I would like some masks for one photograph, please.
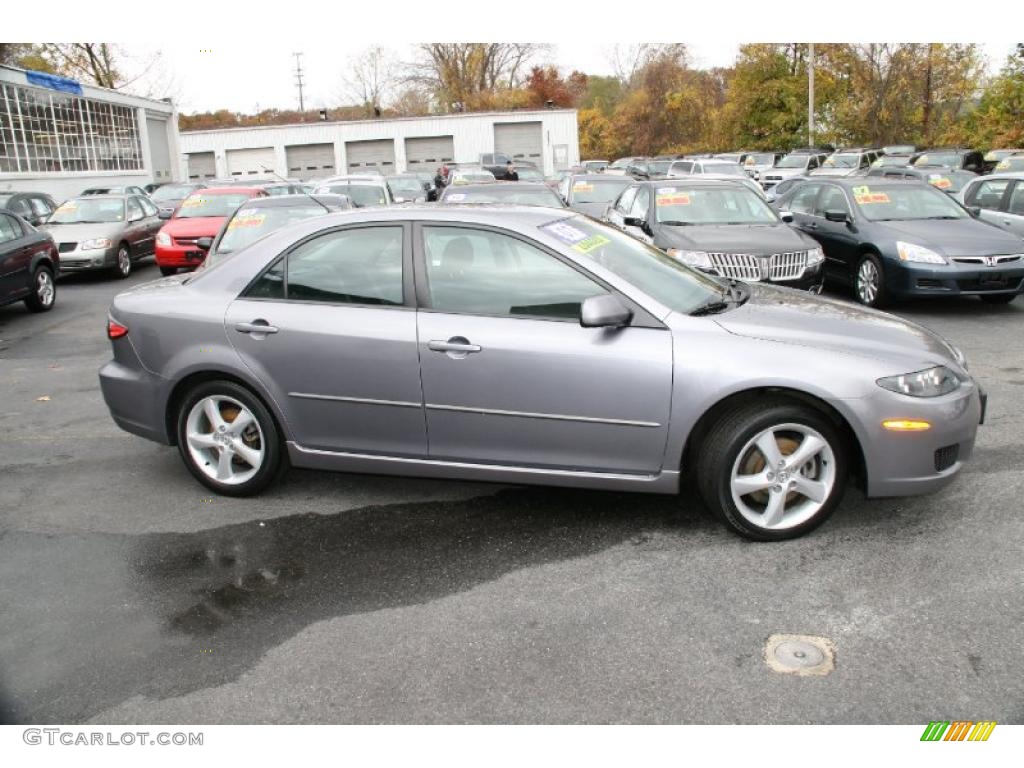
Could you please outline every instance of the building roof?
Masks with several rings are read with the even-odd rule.
[[[82,97],[140,107],[169,114],[175,112],[175,107],[171,99],[156,99],[138,96],[116,90],[79,82],[83,92]],[[43,91],[50,90],[45,87],[28,82],[27,75],[30,70],[6,65],[0,65],[0,81],[6,82],[21,86]],[[52,93],[64,93],[53,89]]]

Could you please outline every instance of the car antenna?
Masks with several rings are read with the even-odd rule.
[[[300,193],[306,196],[320,206],[328,213],[332,213],[334,212],[325,204],[309,193],[304,190]],[[261,164],[264,171],[271,174],[284,183],[293,184],[290,181],[282,177],[271,169]]]

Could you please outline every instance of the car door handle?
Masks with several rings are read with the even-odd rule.
[[[432,351],[450,353],[476,353],[482,350],[481,346],[469,343],[464,337],[453,337],[447,341],[434,340],[428,341],[428,348]]]
[[[235,330],[242,333],[265,334],[273,334],[278,332],[278,328],[270,325],[264,320],[255,320],[249,324],[244,322],[235,324]]]
[[[807,222],[802,225],[804,229],[811,229],[813,230],[818,228],[818,227],[817,223],[813,222]]]

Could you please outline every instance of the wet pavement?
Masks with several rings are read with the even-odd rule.
[[[951,488],[924,498],[867,501],[854,490],[830,522],[804,540],[766,545],[742,541],[709,519],[695,500],[291,471],[283,482],[255,500],[212,497],[189,476],[175,451],[120,432],[108,419],[95,374],[109,353],[104,327],[107,302],[125,283],[87,275],[61,282],[55,311],[32,317],[19,306],[0,309],[0,720],[19,722],[215,723],[224,722],[926,722],[938,718],[1024,722],[1024,471],[1024,300],[1005,308],[964,301],[909,305],[899,312],[929,324],[962,346],[990,398],[989,424],[980,432],[975,459]],[[764,643],[774,634],[820,635],[834,647],[835,667],[827,676],[803,677],[775,673],[764,663]],[[157,277],[150,264],[128,282]]]

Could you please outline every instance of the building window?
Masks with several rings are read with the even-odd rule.
[[[143,169],[136,108],[85,98],[0,82],[0,173],[44,172],[130,171]]]

